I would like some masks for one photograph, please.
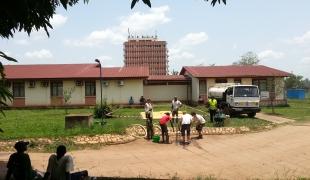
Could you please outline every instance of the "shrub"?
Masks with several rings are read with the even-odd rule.
[[[94,118],[101,118],[103,114],[103,118],[109,118],[113,115],[111,114],[112,112],[112,106],[107,104],[106,101],[104,101],[101,108],[100,103],[99,105],[97,104],[94,109]]]

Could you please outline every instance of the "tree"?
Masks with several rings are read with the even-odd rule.
[[[179,75],[179,72],[178,71],[173,69],[171,74],[174,75]]]
[[[69,102],[72,97],[72,93],[74,92],[75,88],[72,88],[64,90],[63,94],[65,106],[67,106],[69,105]],[[68,110],[67,107],[65,107],[65,114],[68,114]]]
[[[291,76],[285,79],[285,87],[288,88],[304,88],[303,76],[297,75],[292,74]]]
[[[259,64],[260,60],[261,59],[259,59],[257,54],[251,51],[248,52],[241,56],[241,59],[239,61],[233,62],[233,65],[254,65]]]

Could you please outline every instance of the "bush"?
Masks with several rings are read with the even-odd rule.
[[[101,118],[103,114],[103,118],[111,118],[112,116],[112,106],[107,104],[106,102],[103,102],[102,107],[101,109],[100,104],[99,105],[97,104],[94,109],[94,118]]]

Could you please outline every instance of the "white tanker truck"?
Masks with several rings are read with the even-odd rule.
[[[222,84],[217,84],[209,89],[209,97],[213,97],[217,99],[219,108],[222,108],[225,114],[232,116],[240,114],[246,114],[250,117],[254,117],[260,110],[259,104],[260,100],[259,90],[257,86],[253,85],[242,85],[236,84],[220,83]]]

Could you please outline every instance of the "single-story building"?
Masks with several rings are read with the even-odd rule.
[[[284,87],[284,78],[290,75],[289,73],[262,65],[230,65],[226,66],[186,66],[182,68],[180,74],[190,78],[191,80],[191,102],[197,102],[200,95],[205,101],[208,97],[208,92],[209,88],[213,86],[217,83],[236,83],[250,85],[250,84],[258,86],[260,91],[261,97],[261,104],[266,105],[270,104],[270,96],[274,94],[275,96],[275,104],[287,104],[286,97]]]
[[[269,103],[269,99],[270,93],[275,93],[277,104],[286,103],[286,97],[284,89],[284,77],[289,76],[289,73],[261,65],[245,66],[229,65],[231,66],[187,66],[183,67],[179,75],[149,75],[148,67],[120,67],[102,68],[102,85],[100,88],[100,68],[95,64],[46,64],[42,65],[6,65],[5,70],[8,88],[12,91],[14,97],[12,102],[8,102],[9,106],[16,107],[32,107],[63,106],[67,105],[74,106],[92,106],[100,103],[101,96],[107,103],[116,104],[127,104],[131,96],[137,104],[142,94],[145,98],[149,98],[153,101],[170,101],[176,95],[180,100],[192,103],[197,103],[199,95],[206,101],[208,97],[208,89],[217,83],[229,83],[252,84],[258,85],[260,89],[262,102],[264,104]],[[71,96],[66,103],[65,98],[68,94]]]
[[[14,97],[12,103],[8,102],[10,106],[16,107],[33,106],[54,106],[75,105],[79,106],[88,105],[94,105],[100,102],[102,92],[102,96],[108,103],[123,104],[127,103],[130,96],[138,100],[142,94],[143,96],[143,82],[149,75],[148,67],[120,67],[102,68],[102,91],[100,88],[100,68],[95,64],[46,64],[44,65],[6,65],[5,68],[6,78],[8,82],[7,85],[12,92]],[[64,92],[71,92],[71,96],[66,105],[64,99]]]

